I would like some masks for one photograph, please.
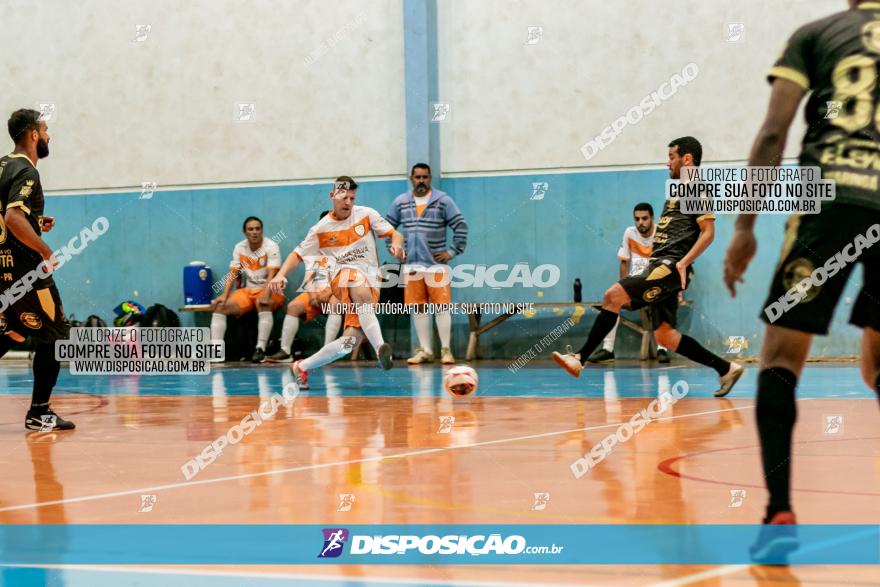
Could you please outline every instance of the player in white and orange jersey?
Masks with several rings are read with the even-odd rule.
[[[330,284],[333,295],[344,304],[352,304],[350,311],[346,311],[343,336],[327,344],[315,354],[290,366],[299,385],[307,385],[308,372],[347,355],[365,336],[376,351],[380,368],[387,370],[393,366],[391,345],[384,341],[373,306],[379,299],[379,259],[374,235],[392,239],[391,254],[401,262],[405,260],[404,239],[380,214],[372,208],[355,205],[357,184],[350,176],[339,176],[329,196],[333,204],[333,210],[310,229],[304,240],[287,258],[269,285],[271,291],[282,292],[287,284],[286,274],[303,262],[310,264],[322,256],[330,258],[333,271]]]
[[[292,345],[301,324],[306,323],[319,316],[325,314],[325,306],[335,307],[340,301],[332,295],[331,278],[333,271],[333,262],[329,257],[321,256],[306,267],[306,274],[299,293],[288,305],[281,332],[280,349],[274,354],[267,357],[267,361],[275,363],[288,363],[293,361]],[[342,315],[331,311],[327,316],[324,344],[328,344],[337,338],[342,321]],[[326,211],[321,214],[320,219],[324,218],[330,211]]]

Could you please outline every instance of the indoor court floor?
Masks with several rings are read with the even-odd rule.
[[[31,375],[26,362],[10,363],[0,375],[0,459],[4,480],[0,488],[0,524],[757,524],[765,503],[753,409],[756,368],[754,363],[728,398],[712,398],[717,376],[709,369],[677,365],[661,367],[619,362],[615,368],[591,367],[577,381],[544,361],[511,374],[505,362],[476,362],[481,384],[476,396],[456,400],[443,391],[441,366],[405,367],[383,373],[367,363],[341,363],[312,374],[310,387],[188,482],[180,467],[291,379],[286,366],[223,365],[207,376],[71,376],[62,368],[52,407],[78,425],[71,433],[25,432],[22,421],[30,397]],[[0,568],[0,585],[255,585],[490,585],[505,582],[526,585],[880,585],[876,567],[798,566],[793,567],[612,565],[472,566],[317,566],[105,567]],[[801,524],[880,524],[880,413],[875,395],[863,386],[856,363],[810,364],[800,381],[792,495]],[[569,469],[572,462],[663,392],[684,380],[688,394],[578,480]],[[156,496],[152,511],[140,511],[144,494]],[[535,494],[550,494],[539,507]],[[339,495],[353,495],[344,508]]]

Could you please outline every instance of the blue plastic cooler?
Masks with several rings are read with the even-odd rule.
[[[199,261],[194,261],[185,266],[183,270],[184,291],[185,305],[197,305],[210,304],[212,300],[212,272],[210,267],[206,263]]]

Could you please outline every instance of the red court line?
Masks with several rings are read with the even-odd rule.
[[[761,489],[767,489],[762,485],[755,485],[737,482],[713,480],[681,473],[672,468],[672,464],[683,459],[710,453],[746,449],[759,449],[758,445],[743,446],[713,449],[684,454],[661,461],[658,465],[658,470],[668,475],[684,479],[733,487],[741,487]],[[792,491],[839,495],[865,496],[880,497],[880,493],[860,492],[852,492],[835,490],[803,489],[791,487]],[[823,440],[803,441],[793,444],[801,444],[863,440],[878,440],[880,437],[864,437],[862,438],[831,439]]]

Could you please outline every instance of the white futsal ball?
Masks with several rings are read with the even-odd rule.
[[[475,370],[468,366],[455,366],[446,371],[444,378],[444,387],[447,392],[456,397],[461,397],[469,395],[475,392],[478,386],[479,380],[478,376]]]

